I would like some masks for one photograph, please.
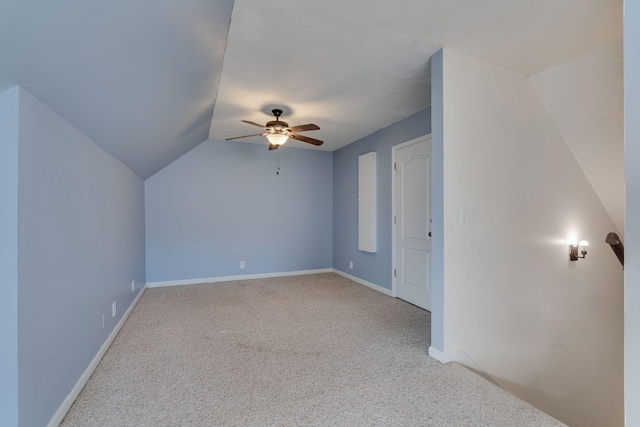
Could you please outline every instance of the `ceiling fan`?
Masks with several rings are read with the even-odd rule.
[[[279,109],[273,109],[272,112],[276,119],[275,121],[270,121],[265,125],[261,125],[257,123],[245,120],[241,120],[242,122],[264,129],[264,133],[255,134],[236,137],[225,139],[232,140],[256,136],[266,136],[269,142],[269,150],[273,150],[277,149],[286,142],[290,138],[314,145],[319,146],[323,144],[323,141],[297,134],[297,132],[319,130],[320,128],[314,124],[309,124],[289,127],[289,123],[278,120],[283,111]]]

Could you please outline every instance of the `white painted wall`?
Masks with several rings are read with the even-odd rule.
[[[626,199],[625,258],[626,262],[625,273],[625,398],[626,426],[640,426],[640,262],[640,194],[640,82],[637,78],[640,74],[640,16],[640,1],[625,1],[624,28],[624,68],[625,80],[624,84],[625,106],[625,171]]]
[[[623,49],[621,40],[537,74],[532,77],[533,82],[551,115],[585,172],[621,235],[624,230],[624,146],[623,81]]]
[[[531,81],[525,77],[445,49],[442,105],[431,108],[443,110],[444,352],[461,349],[507,389],[564,422],[577,426],[621,426],[623,422],[623,271],[604,238],[614,225],[575,157],[542,102]],[[566,240],[572,234],[592,242],[586,259],[570,263]],[[477,209],[478,225],[459,225],[460,208]]]

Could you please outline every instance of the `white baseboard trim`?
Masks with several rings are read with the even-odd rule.
[[[258,274],[214,277],[195,279],[189,279],[169,281],[152,282],[146,283],[149,288],[190,285],[232,281],[257,279],[266,278],[281,277],[303,275],[326,273],[329,273],[335,271],[331,268],[324,268],[326,269],[304,270],[285,272],[281,272]]]
[[[449,352],[445,353],[431,346],[430,345],[428,352],[429,356],[439,361],[444,364],[449,363],[454,361],[454,352]]]
[[[355,282],[363,285],[389,296],[393,296],[391,290],[375,284],[367,281],[363,279],[350,275],[342,271],[335,269],[331,270],[337,274],[344,277],[349,279]]]
[[[136,297],[113,330],[108,337],[76,383],[47,425],[47,427],[58,427],[93,373],[106,352],[142,296],[148,285],[145,285],[138,293]]]

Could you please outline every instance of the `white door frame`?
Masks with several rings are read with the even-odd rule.
[[[391,165],[392,177],[392,214],[391,218],[392,234],[392,266],[391,270],[392,282],[392,296],[396,298],[396,277],[393,270],[396,269],[396,223],[393,221],[396,216],[396,175],[394,167],[396,160],[396,154],[397,150],[401,149],[414,144],[424,141],[431,141],[431,133],[399,144],[392,146],[392,161]]]

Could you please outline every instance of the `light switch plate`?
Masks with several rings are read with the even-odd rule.
[[[470,209],[464,208],[460,210],[460,224],[463,225],[476,225],[478,224],[478,220],[477,213],[476,209]]]

